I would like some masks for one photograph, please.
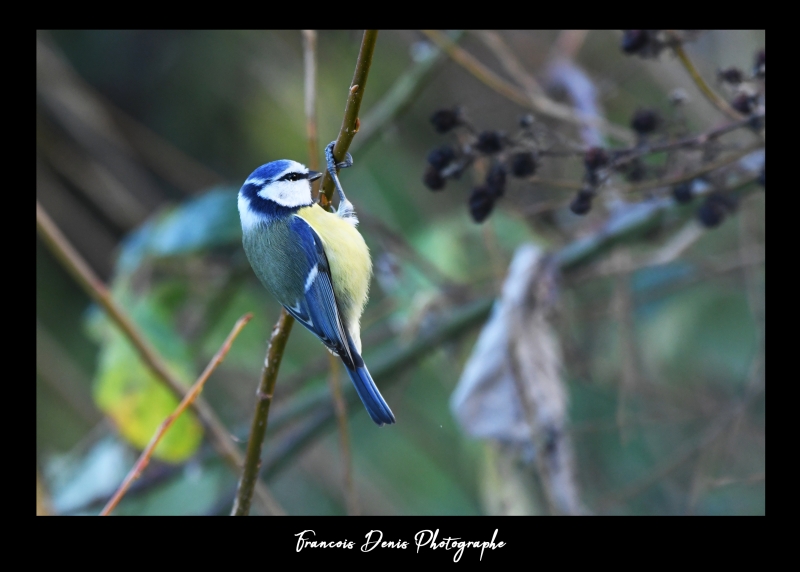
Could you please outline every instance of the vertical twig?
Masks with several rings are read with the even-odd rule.
[[[345,492],[345,500],[348,516],[355,516],[359,514],[358,498],[354,486],[352,474],[352,459],[349,435],[346,404],[339,376],[339,358],[329,354],[330,367],[329,384],[340,437],[340,443],[342,455],[343,477]]]
[[[348,430],[346,404],[343,397],[339,376],[339,359],[329,353],[329,382],[340,435],[343,467],[343,478],[347,511],[350,516],[358,513],[357,499],[353,486],[349,435]],[[316,32],[312,30],[302,30],[303,38],[305,73],[305,98],[306,126],[309,154],[309,165],[312,170],[319,170],[319,149],[317,133],[316,108]]]
[[[349,89],[343,121],[333,151],[334,158],[338,162],[343,161],[355,134],[359,131],[360,123],[358,116],[373,56],[378,34],[378,30],[365,30],[352,82]],[[326,171],[321,182],[320,204],[325,208],[330,204],[334,189],[333,180]]]
[[[48,247],[84,290],[108,315],[134,347],[143,361],[170,390],[181,400],[189,390],[171,374],[163,359],[140,332],[132,320],[113,299],[106,287],[67,240],[37,201],[37,230]],[[191,406],[208,432],[212,446],[233,469],[238,472],[242,466],[243,458],[239,450],[230,438],[231,434],[225,427],[205,400],[198,398]],[[256,490],[258,500],[267,513],[278,514],[284,512],[263,484]]]
[[[199,395],[211,374],[225,358],[234,340],[243,328],[252,319],[252,314],[248,313],[239,319],[220,348],[172,414],[167,417],[160,425],[139,458],[118,489],[103,509],[99,516],[108,516],[118,504],[126,493],[133,481],[137,479],[148,465],[153,452],[171,426],[179,417],[195,400]]]
[[[302,30],[304,57],[304,74],[306,131],[308,146],[308,167],[313,170],[319,170],[320,166],[319,155],[319,145],[317,129],[316,104],[316,58],[317,34],[315,30]]]
[[[294,319],[283,308],[278,320],[273,328],[257,393],[256,409],[252,422],[245,458],[245,463],[232,510],[231,516],[245,516],[249,515],[253,491],[257,481],[260,468],[260,456],[268,421],[269,413],[278,372],[282,359],[285,346],[294,323]]]
[[[258,481],[258,475],[260,467],[260,456],[268,421],[269,410],[279,367],[283,356],[283,353],[294,319],[283,309],[273,330],[257,395],[258,399],[251,427],[244,467],[231,514],[237,516],[248,515],[254,486]],[[358,129],[358,115],[377,37],[377,30],[368,30],[364,33],[353,79],[349,92],[342,126],[333,153],[337,161],[343,160],[353,138]],[[328,207],[333,191],[333,181],[327,173],[324,178],[320,195],[321,206]]]

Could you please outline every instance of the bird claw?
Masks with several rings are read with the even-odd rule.
[[[348,152],[347,151],[344,161],[340,162],[336,164],[337,169],[342,169],[351,167],[353,164],[353,159],[350,153]]]
[[[325,147],[325,153],[328,171],[331,172],[335,169],[337,171],[341,169],[348,168],[353,165],[353,158],[349,152],[346,153],[343,161],[336,163],[333,155],[333,151],[336,141],[333,141]]]

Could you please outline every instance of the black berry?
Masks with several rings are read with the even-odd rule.
[[[725,206],[709,197],[708,197],[699,208],[697,212],[697,217],[701,224],[708,228],[712,228],[718,226],[724,219],[726,214],[726,210]]]
[[[631,126],[634,131],[641,135],[652,133],[659,127],[661,120],[659,113],[652,109],[645,108],[636,111],[631,121]]]
[[[688,203],[692,201],[693,197],[692,183],[690,181],[677,184],[672,189],[672,194],[675,201],[682,204]]]
[[[460,124],[460,114],[458,108],[452,109],[441,109],[436,111],[431,115],[430,120],[433,125],[435,130],[439,133],[445,133],[451,130],[455,127]]]
[[[489,215],[493,209],[495,198],[491,190],[484,186],[474,188],[469,199],[469,207],[472,218],[478,223],[483,222]]]
[[[709,194],[698,210],[697,215],[700,222],[706,227],[711,228],[719,225],[724,219],[726,215],[736,209],[737,204],[735,199],[729,196],[716,191]]]
[[[478,139],[475,145],[475,149],[484,154],[492,154],[498,152],[502,149],[503,145],[502,137],[500,133],[496,131],[483,131],[478,135]]]
[[[584,215],[590,212],[592,204],[591,200],[582,200],[578,198],[575,198],[570,205],[570,209],[574,214],[579,215]]]
[[[605,149],[598,147],[592,147],[585,152],[584,159],[584,164],[587,170],[594,171],[606,166],[609,161],[609,157]]]
[[[493,192],[495,198],[502,196],[504,194],[506,183],[506,169],[504,165],[500,163],[494,163],[491,167],[486,178],[486,187]]]
[[[755,107],[755,99],[751,96],[745,93],[740,93],[735,97],[731,103],[732,107],[744,115],[748,115],[752,113]]]
[[[633,54],[642,50],[649,43],[649,34],[647,30],[623,30],[623,36],[621,46],[622,51],[628,54]]]
[[[577,215],[585,215],[591,210],[592,202],[595,195],[594,191],[590,188],[581,188],[578,192],[570,205],[570,210]]]
[[[511,159],[511,172],[513,176],[521,178],[530,176],[534,174],[537,166],[533,153],[528,151],[527,151],[514,154]]]
[[[424,184],[431,190],[436,191],[443,189],[446,183],[446,179],[442,177],[438,170],[434,166],[429,166],[424,175],[423,180]]]
[[[444,146],[433,150],[428,154],[427,159],[428,163],[435,168],[440,171],[446,167],[455,157],[455,150],[450,146]]]
[[[731,84],[736,85],[742,82],[744,78],[743,73],[739,68],[734,67],[730,67],[723,70],[718,71],[718,76],[720,80]]]

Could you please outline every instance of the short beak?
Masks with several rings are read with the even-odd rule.
[[[323,173],[310,170],[308,172],[308,181],[312,181],[316,180],[321,177]]]

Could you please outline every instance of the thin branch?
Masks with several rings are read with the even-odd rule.
[[[381,131],[383,127],[403,113],[410,105],[415,95],[419,93],[445,56],[444,52],[435,46],[431,45],[429,51],[400,76],[382,98],[365,113],[360,128],[359,137],[351,146],[351,151],[365,148]],[[451,39],[457,43],[464,33],[459,31],[450,34]]]
[[[328,354],[329,370],[329,382],[340,434],[343,468],[343,477],[348,515],[358,515],[357,501],[351,474],[351,458],[346,407],[342,394],[339,376],[339,360],[333,354]],[[316,112],[316,32],[312,30],[303,30],[303,37],[305,76],[306,127],[309,151],[309,166],[315,170],[319,169]]]
[[[739,401],[717,416],[714,422],[697,438],[691,438],[687,440],[668,458],[659,464],[646,476],[613,493],[601,501],[598,508],[599,512],[605,512],[622,502],[637,496],[666,477],[689,461],[697,454],[720,438],[731,423],[735,421],[740,415],[760,393],[763,388],[759,388],[755,391],[749,392]]]
[[[365,30],[362,41],[353,78],[348,94],[343,121],[333,151],[334,158],[338,162],[342,161],[360,127],[359,112],[373,56],[378,34],[378,30]],[[322,180],[320,199],[320,204],[325,208],[330,204],[334,189],[334,182],[326,170]]]
[[[675,41],[672,46],[681,63],[688,73],[698,88],[709,101],[713,105],[719,110],[733,120],[740,120],[743,116],[735,110],[720,96],[713,90],[703,78],[699,71],[685,50],[681,41]]]
[[[295,320],[283,309],[281,315],[273,329],[257,395],[258,399],[251,427],[244,466],[231,514],[235,516],[244,516],[249,514],[253,488],[258,481],[258,475],[261,464],[260,458],[276,381],[285,346]],[[372,60],[378,31],[367,29],[364,33],[353,79],[347,100],[343,122],[334,150],[334,156],[337,161],[342,161],[359,126],[358,114]],[[329,206],[333,191],[333,181],[326,171],[321,188],[320,203],[325,209]]]
[[[171,391],[181,400],[186,394],[188,389],[171,374],[163,359],[152,347],[123,309],[114,301],[106,287],[72,246],[66,239],[37,201],[37,230],[48,247],[89,296],[102,308],[135,348],[144,362]],[[211,444],[220,455],[235,471],[239,471],[243,461],[241,453],[231,439],[228,431],[205,400],[199,398],[192,404],[192,408],[208,432]],[[259,502],[268,514],[281,514],[283,510],[263,483],[256,492]]]
[[[629,129],[611,123],[601,117],[591,116],[575,111],[568,106],[560,104],[542,95],[529,95],[500,77],[470,54],[458,46],[454,42],[441,32],[433,30],[423,30],[424,33],[456,62],[483,83],[498,93],[524,108],[530,109],[543,115],[578,125],[587,125],[596,126],[618,139],[627,143],[635,143],[635,137]]]
[[[335,355],[329,354],[330,370],[328,378],[340,439],[340,445],[342,454],[343,474],[343,480],[345,492],[345,501],[348,516],[355,516],[359,514],[358,499],[354,486],[352,475],[352,458],[349,435],[346,402],[344,398],[339,373],[339,360]]]
[[[736,162],[746,156],[765,147],[764,141],[756,142],[740,150],[734,152],[718,160],[708,163],[694,171],[678,175],[650,181],[628,186],[621,189],[623,193],[630,193],[639,192],[656,188],[672,186],[684,182],[690,181],[716,170]]]
[[[491,51],[506,71],[525,91],[529,98],[533,99],[534,96],[542,95],[544,91],[535,78],[524,67],[512,49],[505,41],[500,34],[494,31],[485,30],[476,32],[479,38]]]
[[[231,514],[233,516],[249,516],[250,507],[254,488],[258,478],[261,451],[268,422],[268,418],[278,372],[282,359],[286,343],[295,320],[282,308],[280,317],[273,328],[257,394],[256,410],[252,421],[243,470]]]
[[[126,493],[133,481],[137,479],[148,465],[153,452],[172,425],[180,416],[195,400],[200,394],[211,374],[225,358],[234,340],[245,326],[252,318],[252,314],[248,313],[239,319],[222,345],[200,376],[174,411],[162,422],[135,464],[120,486],[101,512],[99,516],[108,516],[118,504]]]
[[[310,169],[319,171],[319,145],[317,129],[316,100],[316,55],[317,35],[315,30],[302,30],[304,61],[305,109],[306,121],[306,134],[308,145],[308,164]]]

